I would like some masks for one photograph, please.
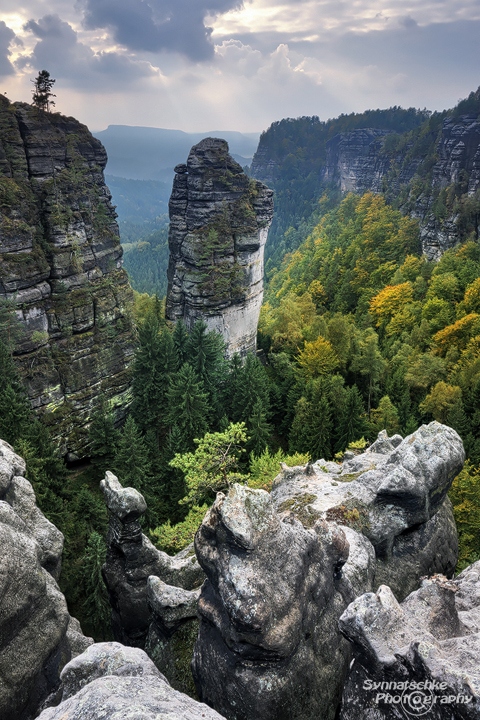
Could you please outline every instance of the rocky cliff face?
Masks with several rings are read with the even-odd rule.
[[[395,147],[396,142],[386,143],[387,132],[373,129],[357,130],[336,136],[327,143],[327,156],[323,180],[339,186],[342,192],[384,192],[420,222],[423,251],[430,260],[438,260],[446,250],[472,235],[478,239],[478,191],[480,187],[480,123],[476,116],[464,115],[445,119],[437,136],[426,136],[423,143],[413,138],[401,143],[401,147]],[[466,217],[464,206],[469,203],[473,207],[467,212],[472,217]]]
[[[0,296],[15,312],[23,333],[16,346],[15,354],[33,407],[51,424],[65,454],[72,458],[85,454],[87,421],[100,394],[104,396],[112,408],[121,410],[129,398],[127,367],[134,351],[129,316],[131,293],[126,274],[121,268],[122,251],[110,195],[102,177],[107,158],[102,146],[85,127],[72,118],[42,112],[25,104],[11,104],[1,96],[0,101]]]
[[[368,191],[381,192],[383,188],[383,179],[389,169],[389,162],[388,158],[380,154],[387,131],[376,129],[367,128],[354,130],[350,132],[336,135],[327,145],[327,158],[324,173],[324,180],[340,187],[342,193],[352,192],[361,193]]]
[[[105,478],[101,483],[109,514],[109,530],[107,540],[108,550],[106,563],[104,567],[104,576],[109,593],[113,612],[113,629],[115,638],[125,644],[143,647],[148,632],[151,615],[148,599],[147,583],[149,576],[155,576],[161,579],[164,583],[187,590],[197,587],[203,582],[204,576],[191,547],[174,557],[156,549],[142,532],[140,520],[147,507],[143,496],[134,488],[123,488],[115,476],[107,471]],[[156,591],[153,587],[151,592],[153,604]]]
[[[340,720],[366,720],[373,717],[377,720],[398,720],[408,717],[424,716],[434,720],[469,719],[479,718],[480,711],[480,563],[476,562],[452,581],[441,575],[437,575],[423,581],[420,588],[411,594],[400,604],[388,586],[382,585],[377,592],[364,594],[348,606],[339,621],[340,629],[352,646],[354,657],[343,694]]]
[[[480,122],[477,115],[461,115],[454,113],[449,117],[427,119],[419,129],[402,134],[376,128],[360,128],[337,134],[327,141],[318,127],[317,163],[313,169],[295,145],[299,141],[292,127],[292,139],[281,153],[278,147],[269,154],[268,133],[262,138],[252,162],[252,175],[275,188],[281,183],[281,173],[292,173],[295,167],[297,180],[292,180],[291,193],[281,201],[288,205],[290,195],[300,194],[299,199],[308,205],[312,189],[319,198],[325,190],[334,188],[344,193],[384,192],[388,200],[420,221],[423,251],[430,260],[437,260],[448,249],[469,238],[479,239],[480,209]],[[311,182],[302,190],[305,175],[311,174]],[[288,206],[290,215],[295,212]]]
[[[449,502],[444,498],[451,482],[463,465],[464,453],[460,437],[451,429],[433,422],[406,438],[380,436],[369,452],[339,465],[321,460],[305,467],[285,469],[276,481],[271,494],[236,486],[225,497],[221,492],[194,539],[197,555],[207,577],[199,599],[200,630],[193,657],[193,670],[199,697],[232,720],[309,720],[335,717],[350,659],[350,650],[338,630],[338,621],[344,609],[358,595],[388,580],[400,598],[419,585],[422,576],[441,571],[451,574],[455,568],[457,549],[456,531]]]
[[[186,164],[177,166],[169,207],[170,217],[169,245],[170,253],[166,315],[172,321],[183,320],[189,329],[199,317],[205,321],[209,329],[223,334],[229,356],[237,352],[242,355],[255,349],[258,319],[263,295],[263,252],[273,212],[272,191],[259,182],[248,178],[228,153],[228,144],[223,140],[207,138],[192,148]]]
[[[57,584],[63,547],[63,535],[43,515],[36,506],[34,491],[25,476],[25,463],[8,444],[0,440],[0,596],[1,600],[0,623],[0,717],[4,720],[25,720],[34,716],[42,702],[58,688],[60,670],[72,657],[84,651],[93,641],[82,634],[78,622],[69,615],[65,599]]]

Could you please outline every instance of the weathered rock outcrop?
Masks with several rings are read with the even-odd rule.
[[[169,242],[170,254],[166,311],[167,318],[173,321],[182,320],[189,329],[197,319],[203,319],[210,330],[218,331],[223,335],[229,355],[255,350],[258,319],[263,296],[263,252],[273,212],[273,193],[260,182],[249,179],[228,153],[228,145],[224,140],[208,138],[193,146],[186,163],[177,166],[169,207],[170,219]]]
[[[42,701],[58,687],[60,669],[74,655],[84,650],[93,641],[83,636],[78,622],[69,616],[65,600],[55,580],[60,571],[63,536],[43,515],[35,504],[35,496],[31,485],[25,478],[25,463],[6,442],[0,440],[0,704],[0,717],[4,720],[23,720],[34,715]]]
[[[167,636],[173,634],[177,624],[168,617],[169,603],[165,603],[165,622],[161,621],[161,603],[155,600],[155,584],[152,585],[149,602],[148,580],[151,575],[171,588],[174,598],[176,589],[192,590],[203,583],[204,574],[198,563],[191,545],[174,557],[156,549],[147,537],[142,534],[140,519],[147,507],[143,496],[133,488],[123,488],[116,477],[108,471],[101,485],[109,513],[109,530],[107,540],[107,559],[102,572],[109,594],[112,607],[113,630],[115,639],[126,644],[144,648],[152,616],[152,603],[159,617],[158,624],[163,627]]]
[[[291,236],[280,239],[291,223],[297,228],[316,209],[313,200],[336,191],[362,193],[367,191],[384,193],[388,201],[419,220],[423,250],[429,260],[437,260],[448,249],[463,241],[479,238],[480,178],[480,123],[477,110],[480,100],[480,89],[469,98],[472,114],[461,114],[461,108],[454,109],[449,115],[417,112],[416,118],[398,109],[388,118],[380,113],[376,118],[380,126],[358,127],[344,133],[345,117],[323,123],[317,117],[290,119],[275,123],[262,135],[251,166],[252,175],[276,190],[279,221],[272,226],[273,238],[282,248],[294,249]],[[352,127],[376,120],[375,113],[351,118],[345,125]],[[407,127],[409,132],[380,129],[394,127],[397,114],[398,128]],[[292,208],[291,196],[302,198],[297,208]],[[270,248],[278,261],[275,248]]]
[[[434,720],[471,719],[480,717],[480,561],[468,568],[453,581],[439,575],[423,581],[421,587],[399,604],[389,587],[382,585],[377,592],[364,594],[349,605],[339,620],[339,628],[352,644],[354,658],[344,690],[340,716],[341,720],[391,720],[409,717],[425,716]]]
[[[457,539],[446,492],[464,462],[463,446],[456,431],[434,422],[403,440],[382,434],[369,451],[340,465],[321,461],[305,467],[285,469],[275,482],[271,495],[236,485],[226,497],[221,493],[195,536],[196,555],[207,576],[199,601],[200,631],[194,654],[193,669],[199,697],[233,720],[310,720],[335,716],[349,662],[349,649],[338,632],[337,622],[345,607],[365,589],[378,588],[378,575],[395,585],[402,597],[419,584],[422,574],[440,571],[452,573],[456,563]],[[434,545],[439,541],[446,550],[444,556],[438,558]]]
[[[63,691],[62,701],[58,706],[44,710],[37,720],[95,720],[104,719],[127,720],[133,718],[140,720],[173,720],[177,718],[188,720],[224,720],[218,713],[208,707],[173,689],[148,657],[142,650],[124,647],[117,642],[95,644],[65,667],[61,675]]]
[[[451,199],[439,196],[449,188],[451,196],[477,203],[480,186],[480,124],[476,115],[464,115],[456,117],[447,117],[443,122],[439,135],[430,139],[430,148],[425,140],[417,149],[412,141],[402,143],[401,149],[395,149],[395,141],[390,150],[385,140],[386,132],[373,129],[356,130],[335,136],[328,144],[324,180],[338,185],[343,192],[385,192],[390,199],[395,200],[420,222],[422,249],[430,260],[439,259],[444,252],[466,238],[469,231],[478,239],[478,222],[474,220],[471,228],[459,211],[461,203],[450,207]],[[479,211],[474,209],[473,216]]]
[[[107,158],[102,145],[75,119],[41,111],[22,103],[11,104],[3,95],[0,99],[0,297],[14,309],[23,333],[16,346],[15,355],[33,407],[50,422],[64,453],[71,457],[85,455],[87,424],[93,407],[101,394],[120,413],[129,398],[127,367],[134,351],[129,316],[131,293],[126,274],[121,268],[122,251],[110,195],[102,177]]]
[[[420,428],[397,445],[400,435],[388,440],[384,430],[376,442],[363,454],[346,461],[340,466],[320,460],[306,468],[288,469],[276,479],[272,492],[272,498],[279,511],[292,510],[301,518],[313,523],[317,517],[349,526],[366,537],[375,550],[377,583],[386,582],[392,566],[396,572],[388,581],[394,591],[403,597],[418,586],[420,577],[437,572],[453,573],[456,565],[458,549],[457,535],[450,502],[446,496],[452,481],[461,469],[465,457],[461,439],[455,431],[436,422]]]

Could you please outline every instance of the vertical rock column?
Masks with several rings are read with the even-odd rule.
[[[170,253],[166,315],[172,321],[183,320],[188,329],[201,317],[210,329],[223,334],[229,357],[238,352],[241,356],[255,349],[258,319],[263,296],[263,255],[269,227],[273,216],[273,192],[258,181],[250,179],[228,153],[228,145],[223,139],[206,138],[192,148],[186,164],[177,166],[169,207],[170,219],[169,243]]]

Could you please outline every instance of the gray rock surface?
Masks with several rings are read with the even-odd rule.
[[[83,654],[67,665],[62,672],[63,698],[59,706],[43,710],[37,720],[114,720],[128,720],[133,718],[142,720],[223,720],[220,715],[208,707],[173,689],[144,652],[135,648],[128,648],[116,643],[99,643],[92,646]]]
[[[473,196],[480,187],[480,124],[476,115],[465,115],[458,117],[445,119],[438,137],[431,137],[435,152],[431,162],[431,179],[420,193],[413,187],[404,208],[420,221],[422,249],[429,260],[438,260],[445,251],[465,239],[455,209],[446,212],[442,218],[434,211],[435,202],[441,190],[453,185],[467,197]],[[396,198],[415,177],[425,159],[424,146],[416,153],[410,142],[404,143],[402,150],[387,151],[383,140],[388,133],[377,129],[358,129],[353,131],[337,135],[327,143],[327,157],[325,167],[325,181],[337,184],[343,192],[386,192],[391,199]]]
[[[337,466],[321,461],[301,467],[284,469],[275,482],[271,495],[236,485],[225,498],[221,492],[194,539],[197,556],[207,576],[199,601],[200,630],[194,653],[193,670],[199,697],[233,720],[308,720],[334,718],[350,658],[336,624],[345,607],[359,594],[373,590],[386,580],[397,588],[401,598],[420,584],[422,576],[437,571],[453,573],[456,562],[457,541],[450,503],[444,498],[451,482],[463,465],[464,453],[461,441],[455,430],[433,422],[404,439],[381,435],[368,451]]]
[[[103,146],[77,120],[54,113],[46,113],[23,103],[10,103],[3,95],[0,99],[0,298],[11,302],[23,333],[15,348],[15,359],[25,384],[32,407],[49,420],[62,451],[72,459],[87,454],[88,426],[92,410],[102,394],[120,418],[129,399],[128,365],[133,356],[133,337],[129,312],[132,302],[132,294],[126,274],[121,268],[122,254],[116,217],[103,175],[107,159]]]
[[[83,635],[79,623],[69,616],[65,599],[55,580],[60,568],[64,537],[43,515],[35,504],[35,495],[29,482],[19,474],[25,471],[25,463],[5,441],[0,441],[0,704],[0,717],[4,720],[25,720],[33,715],[42,703],[58,687],[60,671],[64,664],[93,641]]]
[[[36,505],[35,493],[30,482],[24,477],[26,470],[25,461],[15,453],[12,447],[4,441],[0,439],[0,499],[5,500],[13,508],[15,512],[24,522],[27,528],[38,544],[40,553],[39,560],[42,566],[58,581],[60,573],[64,539],[62,534],[43,514]]]
[[[109,513],[109,530],[107,538],[107,559],[102,571],[109,594],[112,607],[113,630],[115,639],[127,645],[144,647],[152,614],[148,603],[147,584],[149,576],[155,576],[168,585],[191,590],[199,586],[203,582],[204,574],[197,561],[192,546],[173,557],[156,549],[147,537],[142,533],[140,519],[146,508],[145,500],[139,492],[132,488],[123,488],[117,478],[108,471],[101,485]]]
[[[301,517],[320,518],[348,525],[368,538],[374,547],[376,556],[384,566],[394,560],[397,572],[395,581],[398,591],[405,596],[418,582],[422,575],[442,571],[448,574],[454,571],[458,545],[451,507],[446,495],[452,481],[462,467],[465,457],[461,439],[454,430],[434,421],[401,441],[397,435],[392,443],[382,432],[376,442],[364,453],[346,461],[333,472],[320,461],[311,465],[283,471],[275,480],[271,496],[278,510],[290,509]],[[444,551],[439,562],[437,551],[440,542]],[[441,517],[434,519],[440,509]],[[379,572],[386,573],[383,566]]]
[[[193,672],[200,698],[232,720],[281,720],[319,717],[332,718],[340,697],[343,677],[349,656],[348,650],[336,627],[338,617],[347,602],[341,593],[348,595],[349,587],[343,581],[341,569],[347,560],[349,548],[345,533],[334,524],[319,521],[310,528],[304,526],[290,513],[278,515],[268,493],[235,485],[225,497],[221,492],[195,537],[197,556],[207,576],[199,601],[200,630],[193,657]]]
[[[480,563],[476,562],[454,580],[447,580],[443,575],[436,575],[423,581],[421,587],[409,595],[400,605],[388,586],[380,586],[376,594],[366,593],[350,604],[339,620],[339,628],[352,644],[354,658],[343,694],[340,720],[394,719],[422,716],[436,720],[471,719],[480,717],[480,635],[478,631],[480,616]]]
[[[383,141],[388,131],[371,128],[363,128],[336,135],[327,143],[327,156],[324,175],[325,181],[338,185],[343,193],[351,192],[362,193],[369,191],[382,192],[383,188],[383,181],[389,170],[390,160],[387,156],[382,154]]]
[[[186,693],[192,697],[197,697],[191,670],[191,663],[194,645],[198,634],[197,606],[201,589],[190,591],[177,587],[168,585],[155,576],[149,576],[147,590],[147,600],[152,614],[145,646],[146,652],[152,659],[159,670],[165,675],[172,686],[176,689]]]
[[[192,148],[185,164],[177,165],[169,207],[170,220],[169,239],[170,253],[166,310],[167,318],[172,321],[183,320],[189,329],[199,317],[204,320],[209,328],[223,334],[229,356],[237,352],[243,355],[256,349],[256,337],[259,314],[263,296],[263,260],[264,248],[273,213],[273,192],[261,183],[248,178],[238,163],[229,155],[227,143],[222,139],[206,138]]]

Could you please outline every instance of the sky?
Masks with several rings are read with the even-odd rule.
[[[323,121],[350,112],[396,105],[440,110],[452,107],[480,85],[480,0],[203,0],[0,0],[0,90],[11,100],[31,102],[32,81],[43,68],[55,79],[56,111],[76,117],[96,132],[114,124],[172,128],[190,132],[215,130],[262,131],[277,119],[317,114]]]

